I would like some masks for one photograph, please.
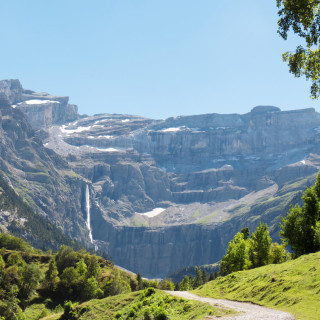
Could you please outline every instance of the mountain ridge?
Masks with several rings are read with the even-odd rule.
[[[64,225],[67,215],[55,212],[59,206],[64,213],[69,205],[62,205],[63,194],[57,192],[53,197],[60,205],[47,213],[49,219],[56,220],[67,234],[89,244],[86,216],[85,188],[89,185],[92,235],[96,246],[111,255],[116,264],[149,277],[161,277],[170,272],[189,265],[213,263],[220,259],[233,235],[243,226],[257,227],[258,219],[271,223],[271,235],[277,240],[277,227],[281,215],[285,215],[291,201],[299,201],[299,189],[312,184],[320,167],[320,115],[312,108],[285,112],[274,106],[257,106],[244,115],[235,114],[227,115],[212,114],[174,117],[163,120],[154,120],[137,116],[113,114],[102,114],[90,116],[79,116],[76,107],[68,107],[68,99],[22,89],[16,81],[6,80],[5,85],[0,83],[0,92],[11,101],[12,110],[19,109],[24,112],[49,156],[56,161],[54,165],[57,180],[65,186],[73,207],[72,218],[67,218],[68,229]],[[50,184],[48,178],[41,174],[42,183]],[[44,192],[42,202],[48,197]],[[44,184],[44,190],[50,187]]]

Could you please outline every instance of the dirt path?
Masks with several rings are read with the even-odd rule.
[[[294,318],[291,314],[284,312],[275,310],[249,303],[243,302],[239,302],[227,300],[201,297],[186,291],[165,291],[168,293],[175,296],[196,300],[218,306],[235,310],[242,313],[234,316],[226,316],[221,319],[228,320],[294,320]],[[215,317],[211,318],[215,320]]]

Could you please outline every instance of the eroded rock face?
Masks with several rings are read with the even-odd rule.
[[[47,93],[39,93],[29,90],[24,90],[18,80],[2,80],[0,83],[0,93],[15,107],[24,112],[27,116],[30,123],[34,129],[47,128],[55,124],[62,123],[75,120],[79,117],[78,113],[77,106],[68,104],[69,97],[53,96]]]
[[[8,101],[2,97],[0,100],[0,162],[1,176],[15,191],[19,195],[26,200],[36,213],[46,217],[70,236],[77,239],[84,244],[88,242],[84,216],[81,204],[81,198],[85,183],[81,177],[77,177],[69,168],[67,162],[51,150],[44,147],[42,142],[28,122],[27,117],[18,109],[11,106]]]
[[[213,114],[177,117],[159,121],[136,116],[104,114],[79,118],[75,106],[69,105],[67,97],[54,97],[48,94],[23,90],[19,82],[0,82],[0,91],[12,103],[1,117],[3,134],[0,138],[6,146],[1,152],[6,154],[10,142],[15,151],[10,165],[12,185],[20,185],[23,176],[34,184],[29,194],[39,212],[60,223],[67,233],[77,238],[88,238],[83,227],[87,204],[84,194],[88,184],[90,191],[91,225],[93,237],[100,248],[108,252],[117,264],[149,277],[162,276],[178,268],[188,265],[211,263],[220,260],[230,240],[244,225],[254,229],[260,221],[269,223],[273,238],[277,240],[280,215],[285,215],[291,201],[298,201],[297,192],[314,181],[315,173],[320,169],[320,114],[311,109],[284,111],[272,106],[257,106],[244,115],[235,114],[227,115]],[[25,112],[34,129],[40,129],[45,149],[39,137],[37,149],[29,149],[30,141],[34,134],[29,125],[22,121],[16,129],[13,117],[8,114],[12,112]],[[39,161],[52,169],[45,174],[38,174],[33,165]],[[13,179],[17,174],[19,183]]]

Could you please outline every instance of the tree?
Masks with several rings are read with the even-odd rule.
[[[19,300],[17,297],[19,290],[17,286],[13,285],[10,289],[10,290],[7,294],[5,299],[1,299],[0,302],[0,319],[2,315],[6,320],[26,320],[26,319],[20,307],[19,306]]]
[[[103,283],[103,285],[102,285],[106,295],[109,296],[117,295],[118,294],[131,292],[130,281],[130,279],[123,275],[120,270],[114,269],[116,270],[113,270],[110,276],[110,278],[106,278]]]
[[[143,288],[143,280],[140,273],[138,273],[136,274],[137,286],[137,290],[142,290]]]
[[[253,241],[252,242],[252,248],[251,246],[252,254],[252,259],[251,261],[253,265],[253,267],[258,267],[263,266],[268,264],[269,260],[271,245],[272,240],[269,234],[268,228],[267,224],[262,224],[260,221],[259,225],[256,230],[252,235],[251,237]]]
[[[45,279],[45,287],[46,287],[48,291],[53,292],[57,289],[58,284],[60,280],[58,276],[58,270],[54,259],[51,259],[49,265],[47,272],[46,270]]]
[[[85,280],[84,287],[81,293],[83,301],[84,300],[88,300],[92,299],[96,297],[97,291],[99,288],[98,283],[95,277],[91,277]]]
[[[98,259],[95,255],[93,255],[89,257],[87,265],[88,267],[86,276],[89,278],[90,277],[94,277],[98,280],[101,274],[101,269],[99,264]]]
[[[25,305],[25,303],[29,298],[31,294],[36,288],[43,277],[43,273],[39,266],[35,264],[26,264],[19,270],[20,275],[19,279],[20,285],[19,297],[23,305]]]
[[[81,258],[76,264],[76,269],[80,276],[85,276],[87,272],[87,265],[85,263],[83,258]]]
[[[286,52],[283,55],[283,60],[288,63],[290,73],[294,74],[295,77],[305,76],[307,80],[311,80],[312,83],[310,92],[312,98],[318,98],[320,93],[320,30],[319,26],[320,22],[320,2],[317,0],[277,0],[277,5],[279,9],[278,14],[280,18],[278,21],[278,32],[282,38],[286,40],[288,36],[288,32],[292,29],[294,33],[300,36],[305,42],[305,47],[299,45],[294,53]]]
[[[229,244],[226,255],[222,259],[220,263],[220,270],[221,274],[225,275],[235,271],[239,271],[248,269],[251,265],[249,258],[250,239],[246,240],[244,239],[244,235],[241,231],[235,235],[234,239],[229,242]]]
[[[249,238],[250,232],[249,228],[247,227],[243,228],[242,228],[240,232],[243,233],[244,237],[244,240],[247,240]]]
[[[193,282],[193,287],[196,288],[204,284],[203,279],[203,275],[201,269],[199,267],[195,267],[196,274],[194,279]]]
[[[212,281],[216,279],[216,276],[214,272],[211,272],[209,276],[209,277],[208,281]]]
[[[179,285],[179,290],[182,291],[192,290],[193,288],[192,283],[192,279],[189,278],[191,277],[185,276],[184,278]]]
[[[73,267],[76,265],[77,259],[77,255],[75,251],[71,248],[65,245],[62,245],[56,255],[55,260],[56,258],[56,264],[60,275],[66,267]]]
[[[8,257],[7,264],[8,266],[17,265],[22,265],[24,262],[19,253],[15,252],[14,252]]]
[[[319,210],[319,199],[317,195],[319,188],[319,175],[318,173],[317,181],[314,187],[306,189],[302,197],[303,202],[304,200],[304,204],[301,208],[299,205],[291,206],[286,218],[282,218],[282,224],[280,224],[281,229],[280,234],[283,238],[284,246],[290,246],[295,253],[295,257],[320,250],[320,233]]]
[[[0,256],[0,287],[3,287],[4,286],[5,278],[6,278],[5,263],[1,255]]]
[[[158,287],[159,289],[164,290],[168,290],[172,291],[176,288],[175,287],[172,281],[168,279],[163,279],[163,280],[159,282]]]
[[[78,298],[80,282],[80,278],[79,274],[75,268],[73,267],[67,267],[69,268],[65,268],[60,278],[61,280],[59,283],[59,291],[62,296],[69,299],[73,297]]]
[[[288,256],[287,252],[285,250],[284,245],[281,245],[276,242],[274,244],[273,242],[271,246],[270,259],[270,263],[275,264],[277,264],[285,262],[287,260]]]
[[[202,274],[203,284],[205,284],[208,280],[208,278],[207,273],[205,269],[202,270]]]

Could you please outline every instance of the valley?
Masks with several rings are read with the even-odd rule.
[[[234,234],[245,226],[255,229],[260,221],[269,223],[272,240],[279,241],[279,218],[288,211],[290,203],[300,203],[301,190],[313,184],[320,165],[320,115],[313,109],[286,111],[270,106],[257,106],[246,114],[181,116],[160,120],[147,119],[139,116],[114,114],[79,115],[76,106],[68,104],[68,98],[25,90],[17,79],[0,81],[1,107],[1,130],[2,148],[1,171],[3,178],[21,197],[25,199],[35,212],[47,219],[67,235],[93,250],[97,249],[109,255],[117,265],[151,278],[163,277],[179,268],[216,262],[220,260]]]

